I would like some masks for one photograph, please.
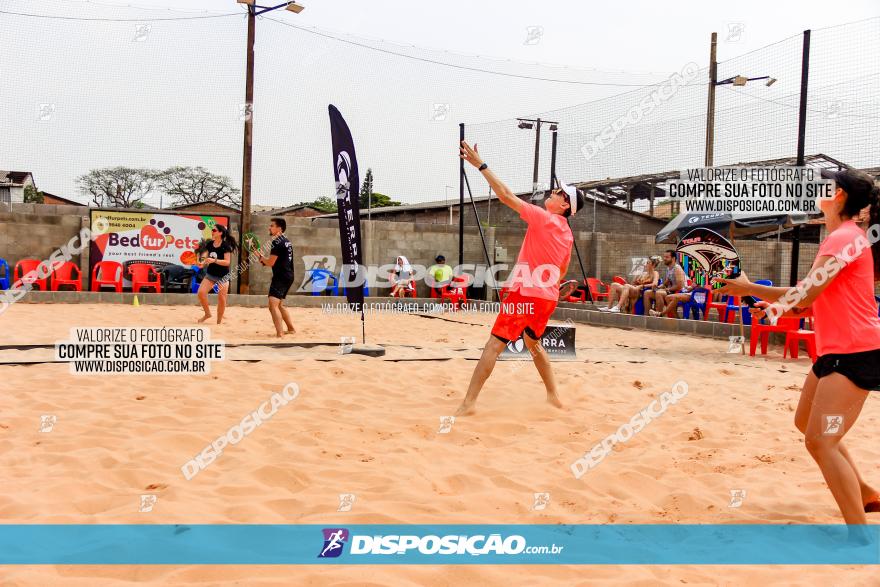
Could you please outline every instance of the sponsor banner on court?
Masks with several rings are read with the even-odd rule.
[[[0,565],[23,564],[366,564],[494,565],[503,564],[580,565],[612,564],[669,565],[737,565],[742,564],[831,565],[880,564],[880,526],[813,525],[719,524],[491,525],[349,525],[339,523],[322,525],[184,524],[0,524]]]
[[[343,285],[355,285],[344,289],[348,304],[358,308],[363,307],[364,293],[360,284],[364,283],[360,218],[359,213],[359,192],[360,188],[358,168],[352,136],[348,126],[338,109],[332,105],[328,105],[330,119],[337,203],[343,265],[341,280]]]
[[[201,240],[211,238],[211,228],[217,224],[229,227],[229,218],[225,216],[175,214],[105,210],[92,210],[90,216],[92,227],[97,221],[107,228],[103,233],[94,232],[90,245],[90,276],[98,262],[105,261],[117,262],[127,268],[130,263],[140,261],[152,264],[157,271],[168,265],[177,265],[189,268],[197,262],[196,250]],[[130,286],[127,272],[123,271],[124,286]]]
[[[576,360],[575,339],[575,327],[571,325],[548,325],[541,339],[542,347],[552,360]],[[522,336],[516,340],[508,343],[499,358],[501,360],[531,360],[531,355]]]

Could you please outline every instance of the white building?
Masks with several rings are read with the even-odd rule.
[[[6,171],[0,170],[0,204],[7,203],[24,203],[24,189],[28,186],[35,186],[31,172]]]

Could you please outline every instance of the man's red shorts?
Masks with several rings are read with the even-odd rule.
[[[502,294],[501,308],[491,332],[495,337],[505,342],[513,341],[519,338],[524,332],[531,338],[537,340],[543,335],[547,324],[557,305],[557,301],[525,296],[521,295],[519,291],[507,291]]]

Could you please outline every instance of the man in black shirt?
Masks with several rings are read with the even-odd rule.
[[[272,246],[269,257],[264,256],[262,251],[258,251],[259,259],[261,264],[272,268],[272,279],[269,290],[269,309],[278,337],[295,333],[295,328],[286,308],[281,305],[294,281],[293,254],[293,248],[291,243],[283,234],[286,229],[286,221],[282,218],[271,218],[269,228],[269,232],[272,237]],[[282,323],[288,327],[286,333],[282,328]]]

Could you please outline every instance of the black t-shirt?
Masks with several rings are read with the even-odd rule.
[[[208,257],[215,259],[220,260],[224,257],[224,254],[230,254],[231,250],[227,244],[223,242],[218,246],[215,246],[213,241],[208,243],[206,248]],[[229,271],[229,266],[221,266],[214,263],[207,265],[206,272],[207,274],[217,278],[222,278],[228,275]]]
[[[273,280],[287,282],[292,282],[294,278],[293,257],[293,246],[283,234],[274,239],[270,254],[276,256],[276,260],[272,268]]]

